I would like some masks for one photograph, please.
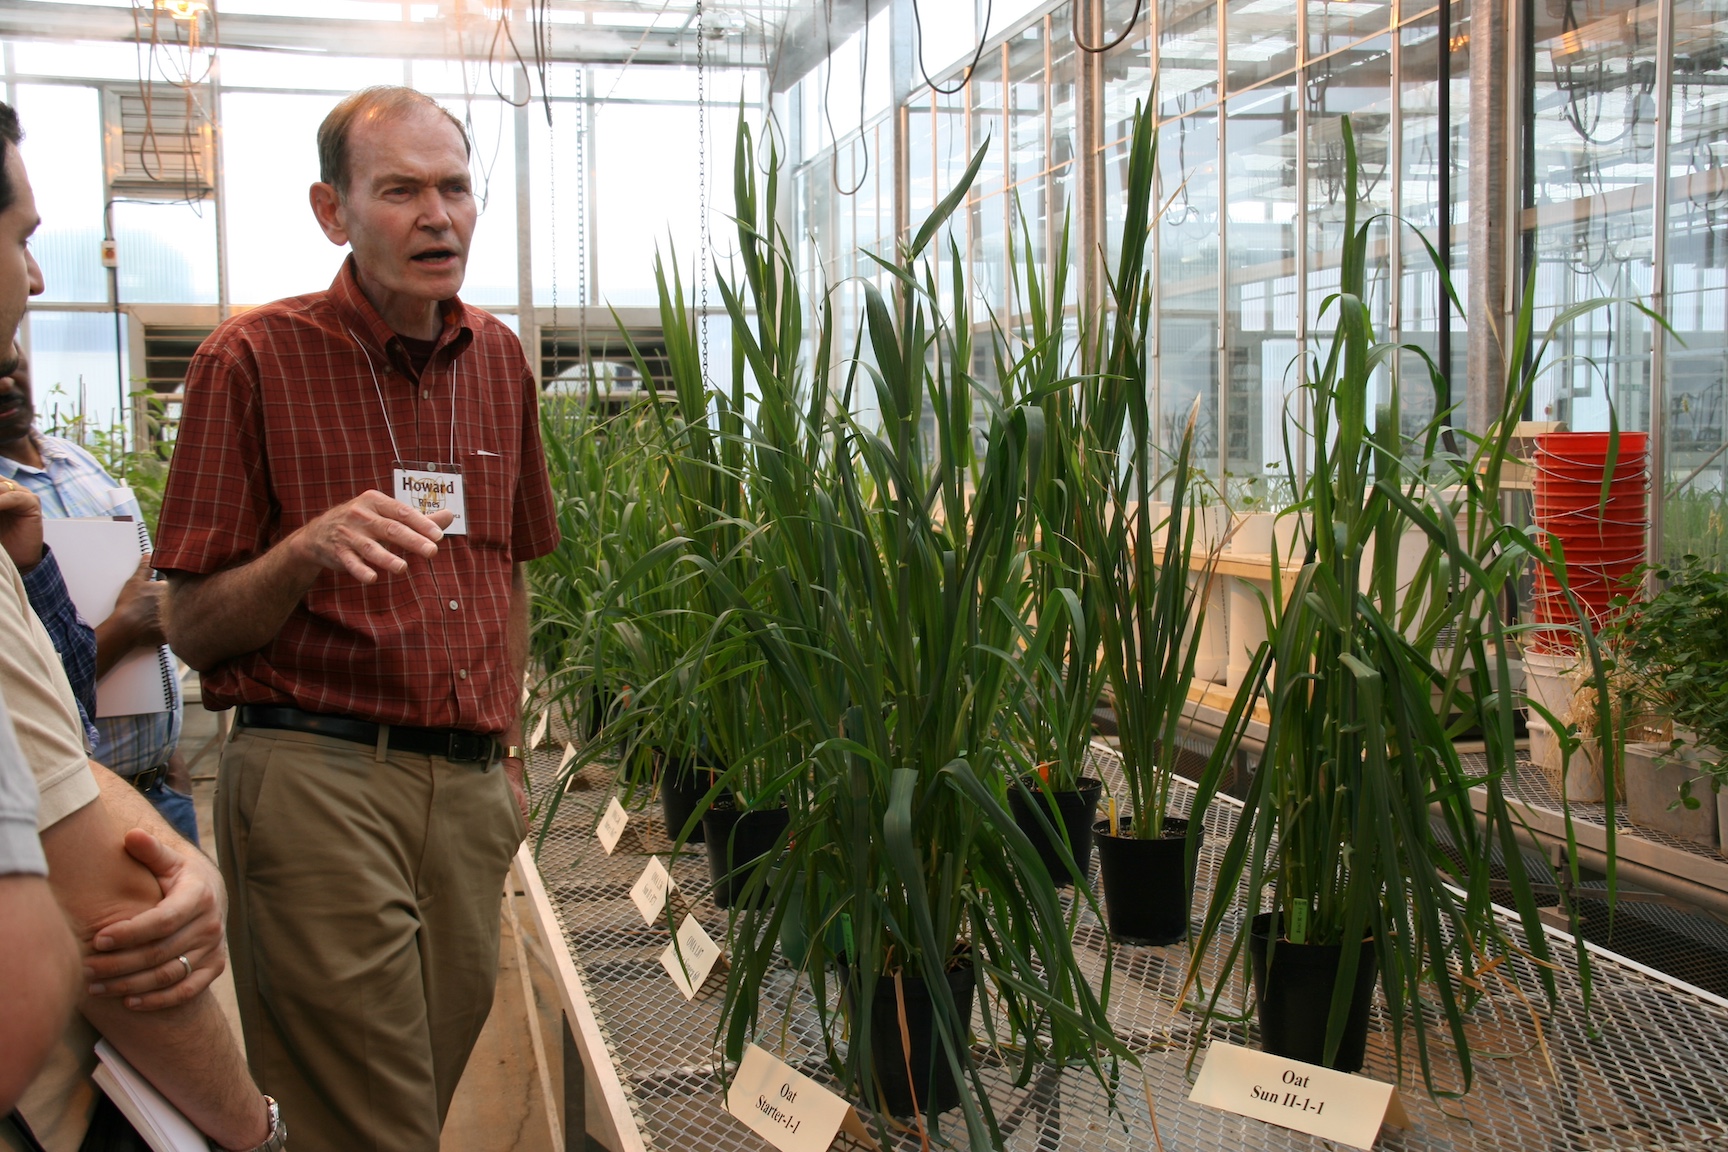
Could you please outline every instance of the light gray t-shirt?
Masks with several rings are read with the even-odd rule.
[[[47,870],[37,829],[38,807],[38,788],[32,771],[21,753],[4,699],[0,696],[0,875],[24,874],[45,875]]]

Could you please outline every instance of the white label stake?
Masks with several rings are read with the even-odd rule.
[[[668,872],[658,857],[651,857],[643,874],[631,889],[630,896],[647,924],[653,924],[659,917],[665,905],[669,892],[675,885]]]
[[[544,741],[549,731],[550,709],[542,713],[528,744],[529,749],[538,748]]]
[[[596,833],[605,853],[611,856],[628,821],[628,815],[614,795],[599,822]]]
[[[1393,1085],[1359,1076],[1216,1041],[1209,1046],[1204,1064],[1189,1097],[1190,1101],[1275,1124],[1363,1150],[1370,1150],[1383,1124],[1407,1127],[1408,1121]]]
[[[661,963],[687,1000],[694,998],[721,956],[721,950],[693,915],[687,914],[677,932],[675,941],[660,956]]]
[[[831,1145],[842,1128],[870,1148],[879,1147],[852,1107],[838,1096],[752,1043],[747,1046],[727,1094],[727,1108],[732,1114],[782,1152],[821,1152]]]

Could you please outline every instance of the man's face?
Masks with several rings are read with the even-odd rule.
[[[12,345],[29,296],[40,294],[44,289],[42,274],[29,250],[29,240],[40,221],[26,171],[18,148],[10,143],[3,143],[5,172],[13,194],[12,204],[0,215],[0,347],[7,351],[0,359],[0,370],[10,363]]]
[[[28,365],[16,346],[9,348],[5,356],[0,356],[0,444],[9,444],[28,434],[35,418]]]
[[[328,185],[314,185],[314,204],[326,234],[334,243],[350,243],[363,278],[385,292],[411,300],[437,302],[456,296],[463,282],[467,255],[477,216],[466,153],[458,129],[433,109],[417,109],[381,120],[365,119],[353,125],[349,134],[350,179],[344,196],[319,195]]]

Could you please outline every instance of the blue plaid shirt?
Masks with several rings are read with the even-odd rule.
[[[13,479],[39,496],[44,518],[92,518],[130,516],[142,522],[142,511],[129,489],[121,487],[90,454],[72,442],[31,431],[45,467],[35,469],[0,455],[0,478]],[[184,708],[176,679],[170,709],[159,713],[95,719],[97,736],[94,758],[117,773],[128,776],[166,763],[179,742]]]
[[[87,752],[93,752],[101,737],[94,724],[97,647],[94,631],[79,615],[67,589],[52,550],[45,547],[42,560],[21,576],[30,604],[42,622],[59,656],[73,692],[84,728]]]

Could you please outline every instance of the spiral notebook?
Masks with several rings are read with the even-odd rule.
[[[106,519],[44,519],[44,538],[53,551],[68,591],[82,618],[93,627],[105,621],[115,608],[119,592],[138,567],[140,556],[149,549],[148,531],[140,520]],[[140,649],[123,656],[97,684],[97,718],[104,718],[167,711],[173,698],[174,662],[167,646],[155,649]]]

